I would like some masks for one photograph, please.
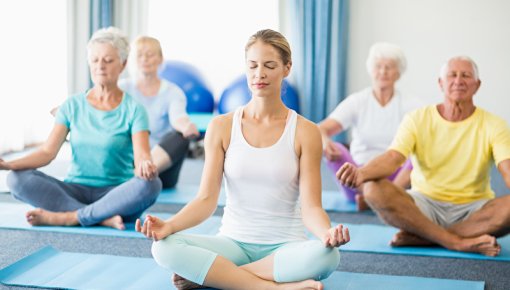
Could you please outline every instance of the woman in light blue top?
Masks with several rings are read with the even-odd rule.
[[[183,91],[176,85],[158,77],[158,69],[163,60],[162,50],[158,39],[146,36],[140,36],[133,42],[134,53],[133,59],[136,58],[136,78],[121,80],[119,84],[120,88],[131,95],[146,108],[149,115],[151,154],[163,184],[163,188],[171,188],[175,186],[178,180],[180,170],[187,154],[189,146],[189,139],[200,135],[195,124],[191,122],[186,112],[186,97]]]
[[[68,98],[58,110],[55,125],[47,140],[42,147],[30,155],[10,162],[0,161],[0,169],[12,170],[7,179],[8,184],[14,197],[37,207],[26,214],[27,220],[32,225],[86,226],[100,224],[124,230],[124,223],[136,220],[144,210],[154,203],[161,189],[161,182],[157,176],[156,166],[152,162],[149,147],[148,117],[145,109],[117,86],[119,76],[125,67],[130,45],[118,29],[112,27],[95,32],[88,44],[88,59],[91,76],[94,86],[86,92]],[[58,180],[34,169],[47,165],[55,158],[69,133],[72,152],[72,161],[71,168],[65,181]]]

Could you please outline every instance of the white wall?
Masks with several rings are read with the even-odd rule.
[[[510,124],[510,1],[504,0],[386,0],[351,0],[350,5],[350,34],[348,60],[348,92],[351,93],[369,85],[370,79],[365,68],[365,62],[369,48],[374,42],[381,41],[394,42],[402,47],[408,59],[408,69],[397,85],[403,93],[411,94],[425,99],[427,103],[438,102],[442,99],[437,83],[437,78],[440,67],[450,57],[456,55],[467,55],[473,58],[479,67],[482,85],[475,98],[475,104],[505,118]]]

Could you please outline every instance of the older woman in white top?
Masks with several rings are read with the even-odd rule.
[[[366,63],[367,68],[372,80],[372,86],[364,89],[349,96],[337,106],[333,112],[318,125],[323,138],[324,154],[329,169],[335,173],[345,161],[359,166],[364,164],[387,149],[391,142],[403,117],[407,112],[420,107],[420,100],[407,96],[403,96],[394,86],[406,69],[406,59],[400,47],[389,43],[376,43],[371,48]],[[399,185],[406,188],[409,184],[409,173],[411,166],[409,162],[389,178]],[[351,189],[338,183],[339,188],[346,194],[348,199],[358,203],[358,210],[366,209],[360,189]],[[340,143],[332,141],[331,137],[351,128],[352,138],[349,150]]]

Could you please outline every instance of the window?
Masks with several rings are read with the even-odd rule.
[[[244,73],[244,46],[249,37],[258,30],[269,28],[279,31],[279,1],[271,0],[217,0],[213,1],[201,0],[151,0],[149,4],[147,29],[148,35],[158,38],[161,43],[165,59],[180,60],[194,65],[203,75],[216,99],[218,99],[224,89],[236,78]]]
[[[40,142],[45,140],[49,133],[53,123],[53,119],[49,113],[51,108],[61,103],[67,97],[67,14],[65,0],[51,1],[27,0],[6,1],[0,4],[0,27],[2,27],[2,44],[0,48],[0,78],[2,82],[2,92],[0,96],[0,153],[13,150],[21,150],[26,145]]]

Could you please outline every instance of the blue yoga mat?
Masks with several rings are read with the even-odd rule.
[[[437,290],[449,290],[453,289],[474,290],[483,290],[485,285],[485,281],[472,281],[418,277],[412,276],[396,276],[376,274],[368,274],[336,271],[327,279],[323,281],[326,290],[332,289],[353,290],[372,290],[428,290],[432,289]]]
[[[502,250],[499,256],[493,257],[484,256],[480,254],[451,251],[440,247],[392,247],[388,244],[392,237],[397,232],[396,228],[386,226],[376,225],[344,224],[349,227],[351,238],[351,242],[346,245],[341,247],[342,251],[408,255],[427,256],[453,258],[478,259],[485,260],[506,261],[510,261],[510,235],[497,240],[502,245]],[[121,237],[144,238],[144,236],[134,231],[134,224],[126,224],[126,230],[122,231],[101,226],[87,227],[32,226],[26,222],[24,215],[26,211],[31,209],[32,207],[28,205],[15,203],[0,203],[0,228],[69,233]],[[193,228],[183,231],[187,233],[215,235],[218,231],[221,223],[221,218],[217,216],[212,216],[203,223]],[[171,214],[155,213],[150,213],[164,219],[170,218]]]
[[[166,204],[186,204],[194,198],[198,191],[198,185],[194,185],[178,184],[176,188],[163,190],[160,194],[157,200],[157,203]],[[348,201],[344,195],[338,191],[334,190],[324,190],[322,197],[323,208],[329,211],[346,212],[357,212],[356,204]],[[222,188],[218,202],[218,205],[223,206],[225,205],[225,193]]]
[[[162,268],[158,266],[153,259],[115,256],[109,255],[98,255],[78,253],[61,252],[49,246],[29,256],[1,270],[0,275],[1,282],[6,285],[17,286],[45,287],[50,288],[75,289],[174,289],[170,283],[170,275]]]
[[[499,239],[498,242],[502,247],[500,255],[496,257],[490,257],[474,253],[468,253],[453,251],[440,247],[391,247],[389,243],[394,234],[399,230],[393,227],[378,225],[372,225],[362,224],[364,225],[344,224],[349,227],[351,241],[346,245],[341,247],[341,250],[348,251],[374,253],[407,255],[428,256],[454,258],[476,259],[502,261],[510,261],[510,235]]]
[[[0,280],[3,284],[13,286],[46,287],[50,288],[85,289],[175,289],[170,282],[170,273],[160,267],[150,258],[126,257],[120,256],[62,252],[48,246],[27,257],[16,262],[0,271]],[[424,290],[428,289],[443,290],[451,289],[484,290],[484,282],[403,276],[394,276],[341,272],[334,272],[329,278],[323,281],[326,290],[340,289],[357,290],[375,289],[382,290],[398,289],[403,290]]]
[[[54,232],[78,234],[96,235],[103,236],[141,238],[146,238],[142,235],[134,230],[134,223],[126,223],[126,230],[119,230],[102,226],[83,227],[79,226],[68,227],[62,226],[32,226],[25,220],[25,213],[29,210],[33,209],[33,207],[29,205],[17,203],[0,203],[0,228],[50,232]],[[213,235],[217,233],[220,225],[220,217],[212,216],[203,223],[195,227],[194,227],[182,232],[198,234],[208,234]],[[168,219],[171,215],[162,213],[150,213],[163,219]]]

